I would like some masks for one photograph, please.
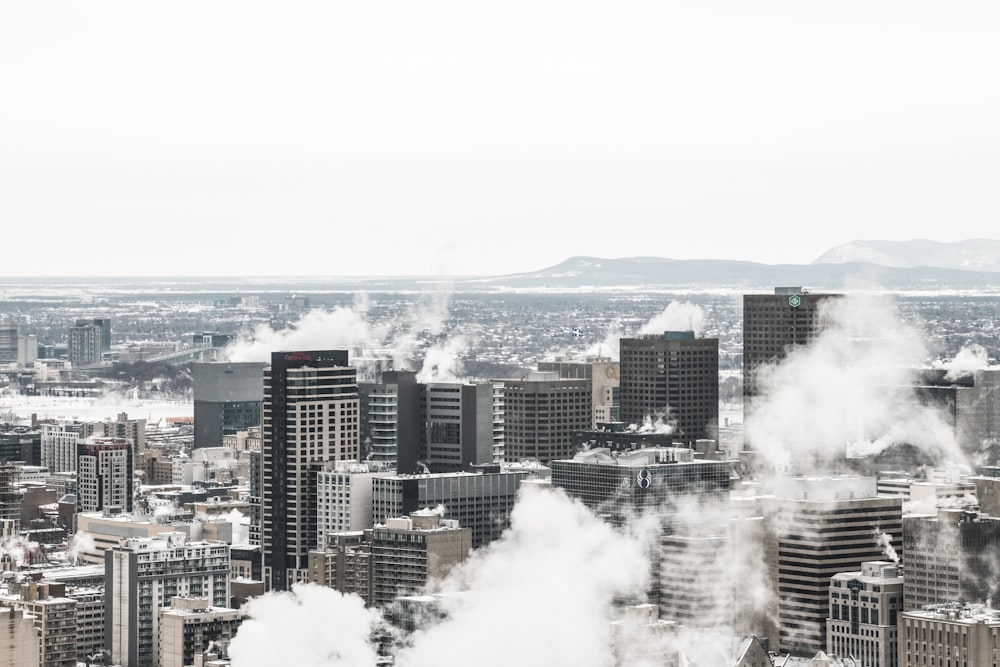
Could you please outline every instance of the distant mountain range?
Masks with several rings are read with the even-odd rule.
[[[972,240],[951,244],[922,241],[893,242],[885,241],[855,241],[832,249],[810,264],[770,265],[745,261],[723,260],[681,260],[653,257],[640,257],[613,259],[590,257],[572,257],[557,265],[537,271],[485,278],[458,280],[456,287],[470,289],[480,286],[484,288],[557,289],[593,287],[602,288],[621,286],[660,288],[727,287],[746,289],[768,289],[774,286],[803,286],[814,290],[856,288],[862,286],[894,290],[939,289],[1000,289],[1000,241]]]

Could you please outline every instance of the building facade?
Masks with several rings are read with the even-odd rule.
[[[669,427],[679,441],[690,443],[700,439],[717,439],[719,389],[718,355],[718,338],[696,338],[693,331],[668,331],[660,335],[648,335],[632,338],[624,338],[620,340],[619,399],[620,421],[641,426],[647,422],[654,424],[660,422]]]
[[[498,380],[499,390],[502,396],[504,456],[506,461],[537,460],[544,464],[551,460],[571,457],[574,453],[573,433],[590,427],[592,420],[591,387],[588,379],[560,379],[557,373],[529,373],[525,380]]]
[[[131,512],[133,503],[133,447],[129,441],[121,438],[92,438],[77,444],[77,512],[96,512],[115,507],[124,512]]]
[[[261,541],[263,548],[265,581],[269,590],[288,590],[294,582],[308,579],[308,553],[317,548],[317,475],[329,461],[360,459],[359,424],[359,399],[355,368],[348,366],[348,352],[343,350],[272,352],[271,364],[264,371],[264,394],[262,414]]]
[[[250,362],[239,363],[228,362],[224,363],[192,363],[194,406],[193,410],[195,434],[194,447],[222,447],[224,436],[247,430],[260,425],[260,413],[263,396],[263,375],[264,363]]]
[[[860,571],[840,573],[831,577],[829,614],[827,620],[827,653],[843,656],[853,656],[864,665],[872,667],[898,667],[898,616],[903,612],[903,580],[895,562],[885,561],[863,561]]]

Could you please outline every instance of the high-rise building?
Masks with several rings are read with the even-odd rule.
[[[537,460],[544,463],[551,460],[571,457],[574,453],[573,433],[590,428],[592,420],[591,387],[588,379],[560,379],[557,372],[546,373],[530,372],[526,379],[505,379],[497,382],[502,396],[504,454],[505,461]]]
[[[915,667],[927,665],[937,665],[943,667],[985,667],[997,664],[997,648],[1000,644],[1000,611],[981,604],[966,604],[954,602],[902,613],[899,631],[899,654],[901,667]]]
[[[150,538],[128,538],[120,545],[105,552],[105,580],[106,606],[105,610],[106,640],[105,648],[110,652],[112,661],[125,667],[156,667],[159,663],[158,643],[160,608],[170,605],[174,596],[189,596],[206,598],[213,607],[227,607],[229,600],[229,546],[221,542],[188,541],[183,533],[168,533]]]
[[[472,529],[472,547],[477,548],[498,538],[508,526],[519,483],[527,476],[527,472],[502,472],[499,466],[481,466],[478,472],[467,472],[377,477],[373,479],[373,506],[375,523],[383,523],[391,518],[406,516],[415,511],[443,507],[443,518],[457,520],[461,526]]]
[[[60,584],[38,584],[32,582],[26,585],[17,587],[18,593],[0,597],[0,606],[19,607],[32,615],[39,646],[39,667],[71,667],[77,664],[76,629],[76,601],[65,596],[65,586]]]
[[[42,465],[47,466],[52,473],[67,472],[76,472],[77,460],[77,445],[84,433],[85,425],[80,422],[60,422],[41,424],[41,459]]]
[[[718,353],[718,338],[696,338],[693,331],[668,331],[660,335],[648,335],[632,338],[623,338],[620,342],[620,405],[619,410],[620,420],[630,424],[642,425],[647,421],[655,422],[660,421],[670,427],[677,440],[690,443],[700,439],[717,439],[719,388]]]
[[[260,424],[260,413],[263,394],[263,377],[264,363],[252,362],[237,363],[227,362],[223,363],[192,363],[193,381],[195,448],[223,446],[223,436],[247,430]]]
[[[778,362],[785,358],[791,348],[811,343],[822,332],[824,305],[828,300],[843,298],[842,294],[812,294],[799,287],[776,287],[773,294],[744,294],[743,299],[743,358],[744,378],[743,389],[745,400],[758,395],[760,388],[756,371],[763,365]]]
[[[865,561],[859,571],[839,573],[831,577],[826,651],[831,654],[855,657],[861,664],[875,667],[898,667],[897,626],[898,616],[903,611],[903,578],[898,571],[896,563],[887,561]]]
[[[363,531],[340,532],[328,534],[324,540],[324,548],[309,554],[309,581],[332,588],[345,594],[355,594],[362,598],[367,606],[374,604],[374,573],[372,557],[372,529]]]
[[[587,379],[591,381],[593,416],[591,429],[598,429],[598,424],[619,421],[619,364],[608,357],[594,356],[580,360],[558,357],[553,361],[543,361],[538,363],[538,372],[558,372],[562,379]]]
[[[308,579],[308,552],[317,548],[317,475],[329,461],[359,460],[359,400],[355,368],[348,366],[348,352],[343,350],[272,352],[271,364],[264,371],[264,393],[262,415],[261,543],[263,548],[265,581],[270,590],[288,590],[292,583]]]
[[[461,527],[457,521],[442,520],[439,515],[431,512],[415,512],[406,517],[391,518],[383,525],[376,526],[373,531],[372,544],[373,574],[373,604],[384,607],[388,605],[398,596],[412,595],[423,591],[429,580],[444,577],[452,567],[466,559],[472,547],[470,529]]]
[[[0,667],[20,667],[39,664],[39,645],[31,614],[19,608],[6,608],[0,607]]]
[[[124,512],[131,512],[133,500],[133,447],[129,441],[121,438],[93,438],[77,443],[77,512],[96,512],[115,507]]]
[[[15,323],[0,323],[0,364],[12,363],[16,363],[18,359],[18,325]]]
[[[20,526],[21,504],[21,494],[19,486],[21,467],[19,463],[0,461],[0,523],[6,523],[15,533]]]
[[[489,464],[493,462],[494,437],[494,392],[492,382],[474,383],[430,383],[421,385],[421,421],[420,460],[432,473],[457,472],[471,465]],[[400,472],[419,472],[415,470],[400,470]]]
[[[981,603],[997,599],[1000,594],[1000,572],[996,571],[997,554],[1000,549],[1000,518],[958,509],[939,509],[937,515],[911,515],[903,519],[903,549],[905,570],[904,597],[907,610],[919,609],[924,606],[960,601],[972,603]]]
[[[862,562],[878,560],[889,550],[898,551],[901,546],[902,518],[902,500],[898,497],[879,497],[875,478],[859,477],[786,478],[777,482],[775,495],[763,499],[764,532],[766,560],[776,608],[770,611],[769,617],[776,620],[776,627],[769,628],[770,645],[784,651],[813,654],[826,647],[826,619],[829,613],[830,580],[835,574],[859,570]]]
[[[727,500],[731,484],[733,461],[695,461],[692,450],[677,448],[648,448],[614,455],[605,448],[582,452],[571,459],[555,460],[550,462],[552,485],[563,489],[571,496],[578,499],[597,514],[616,524],[623,523],[628,515],[651,512],[668,516],[681,501],[695,499],[702,502],[719,505]]]
[[[73,367],[84,367],[96,365],[101,362],[102,356],[101,339],[102,331],[100,326],[92,324],[70,327],[68,347],[69,359]]]
[[[111,348],[111,318],[89,318],[85,319],[76,319],[76,327],[93,326],[99,328],[99,343],[101,352],[108,352]]]
[[[363,530],[374,526],[374,520],[372,500],[373,496],[373,480],[377,477],[386,477],[396,474],[392,469],[373,462],[338,461],[327,463],[324,470],[317,472],[317,546],[322,550],[327,534],[332,533]]]
[[[365,458],[377,463],[395,467],[399,470],[412,472],[416,470],[419,453],[420,428],[420,392],[415,371],[383,371],[379,383],[359,383],[359,392],[361,396],[361,437],[366,449]]]

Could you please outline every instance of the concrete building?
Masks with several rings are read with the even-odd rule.
[[[195,448],[222,446],[224,436],[247,430],[260,425],[261,402],[263,398],[263,379],[264,363],[250,362],[239,363],[227,362],[223,363],[192,363],[195,437]]]
[[[825,309],[844,296],[840,294],[815,294],[807,292],[800,287],[776,287],[773,294],[744,294],[743,299],[743,356],[744,378],[743,388],[745,404],[760,392],[757,369],[766,364],[780,362],[793,347],[810,344],[823,330]]]
[[[619,421],[619,362],[612,361],[610,357],[592,356],[579,361],[565,357],[558,357],[554,360],[538,362],[538,372],[558,372],[561,379],[587,379],[591,381],[593,417],[590,429],[597,429],[599,424]]]
[[[936,665],[942,667],[990,667],[997,664],[997,648],[1000,643],[1000,611],[981,605],[952,603],[928,606],[921,610],[902,612],[899,633],[900,667],[915,667],[927,665]]]
[[[309,582],[333,588],[345,594],[355,594],[362,598],[367,606],[374,604],[374,563],[372,555],[372,530],[331,533],[324,538],[324,549],[309,553]]]
[[[907,610],[916,610],[924,606],[954,602],[981,603],[998,598],[1000,591],[1000,573],[997,569],[997,554],[1000,549],[1000,518],[963,510],[941,509],[934,515],[916,515],[903,517],[903,553],[905,557],[905,570],[904,597]]]
[[[317,492],[316,496],[317,516],[317,547],[322,550],[327,534],[351,531],[357,531],[374,527],[373,502],[373,478],[393,476],[395,472],[374,462],[360,463],[356,461],[327,462],[326,469],[317,473]]]
[[[19,368],[29,368],[34,366],[38,359],[38,345],[37,336],[33,335],[18,335],[18,341],[17,364]]]
[[[211,652],[224,659],[228,657],[228,647],[246,616],[241,610],[214,606],[208,597],[191,597],[173,596],[169,607],[159,609],[159,667],[186,667],[194,664],[195,654]]]
[[[77,660],[76,633],[76,601],[65,597],[65,586],[60,584],[37,584],[33,581],[28,584],[17,587],[17,593],[0,596],[0,605],[8,607],[24,609],[26,613],[31,615],[38,643],[38,667],[75,667]]]
[[[77,512],[96,512],[114,508],[124,512],[131,512],[133,500],[133,447],[129,441],[121,438],[93,438],[77,444]]]
[[[620,342],[620,421],[641,426],[646,422],[662,423],[670,428],[678,440],[689,444],[701,439],[717,440],[719,395],[718,338],[696,338],[693,331],[668,331],[660,335],[648,335],[632,338],[622,338]]]
[[[441,519],[439,514],[432,512],[415,512],[406,517],[392,518],[373,529],[372,544],[373,576],[373,604],[385,608],[398,596],[412,595],[422,591],[429,580],[443,578],[453,566],[466,559],[472,547],[471,529],[460,527],[457,521]]]
[[[359,391],[361,398],[361,436],[366,448],[365,456],[368,460],[404,471],[415,471],[419,454],[419,444],[421,436],[420,409],[420,385],[416,382],[416,371],[383,371],[379,383],[359,383]]]
[[[218,542],[188,542],[183,533],[171,533],[147,539],[128,539],[105,553],[106,628],[106,647],[115,663],[127,667],[154,667],[159,664],[158,638],[159,626],[159,609],[169,605],[175,596],[206,597],[213,607],[227,607],[229,600],[229,546]]]
[[[271,364],[264,371],[262,479],[261,492],[261,543],[263,547],[265,580],[269,590],[288,590],[292,583],[308,579],[308,553],[317,548],[316,480],[328,461],[360,459],[359,424],[359,400],[355,368],[348,366],[348,352],[343,350],[272,352]]]
[[[829,614],[827,620],[827,640],[826,651],[831,654],[854,657],[864,665],[874,667],[898,667],[898,616],[903,610],[903,578],[898,571],[896,563],[887,561],[863,561],[860,571],[839,573],[831,577]]]
[[[415,511],[444,506],[443,518],[457,521],[462,526],[472,530],[472,547],[477,548],[497,539],[508,526],[518,487],[522,479],[528,476],[527,472],[502,472],[499,466],[485,466],[475,473],[467,472],[379,477],[373,478],[373,509],[375,523],[384,523],[391,518],[406,516]]]
[[[31,667],[39,665],[39,645],[33,623],[32,615],[20,608],[12,608],[0,607],[0,667]]]
[[[18,325],[15,323],[0,323],[0,364],[13,364],[17,362],[18,350]]]
[[[74,368],[79,368],[93,366],[99,364],[102,359],[101,337],[102,333],[100,325],[87,324],[69,328],[69,360]]]
[[[41,425],[41,455],[42,465],[47,466],[52,473],[67,472],[77,472],[77,446],[79,441],[83,436],[85,425],[80,422],[72,422],[45,423]]]
[[[21,467],[17,462],[0,462],[0,523],[5,522],[15,534],[20,529],[21,504],[21,495],[19,486]]]
[[[825,648],[827,639],[826,620],[829,614],[830,580],[835,574],[859,570],[862,562],[880,560],[888,549],[897,552],[902,545],[902,500],[898,497],[878,497],[875,478],[859,477],[801,478],[780,479],[776,484],[775,496],[763,498],[765,554],[775,607],[770,610],[769,617],[777,621],[768,631],[770,647],[799,654],[813,654]]]
[[[111,318],[86,318],[84,319],[78,319],[74,322],[77,327],[94,326],[99,329],[99,343],[101,352],[107,352],[111,350]]]
[[[470,466],[493,463],[494,437],[494,391],[492,382],[475,383],[429,383],[420,385],[421,431],[419,461],[433,473],[457,472]],[[416,468],[408,470],[400,468],[399,472],[419,472]]]
[[[587,379],[560,379],[557,373],[540,373],[532,372],[523,380],[506,379],[497,381],[499,391],[502,396],[504,459],[510,463],[532,458],[546,464],[550,460],[570,457],[574,454],[573,433],[590,427],[592,421],[591,386]]]

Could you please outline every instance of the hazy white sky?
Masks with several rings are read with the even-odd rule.
[[[496,274],[543,268],[573,255],[743,258],[767,263],[810,262],[829,247],[855,239],[997,239],[1000,204],[1000,2],[706,0],[438,2],[31,2],[0,0],[0,221],[3,231],[1,274],[209,275]]]

